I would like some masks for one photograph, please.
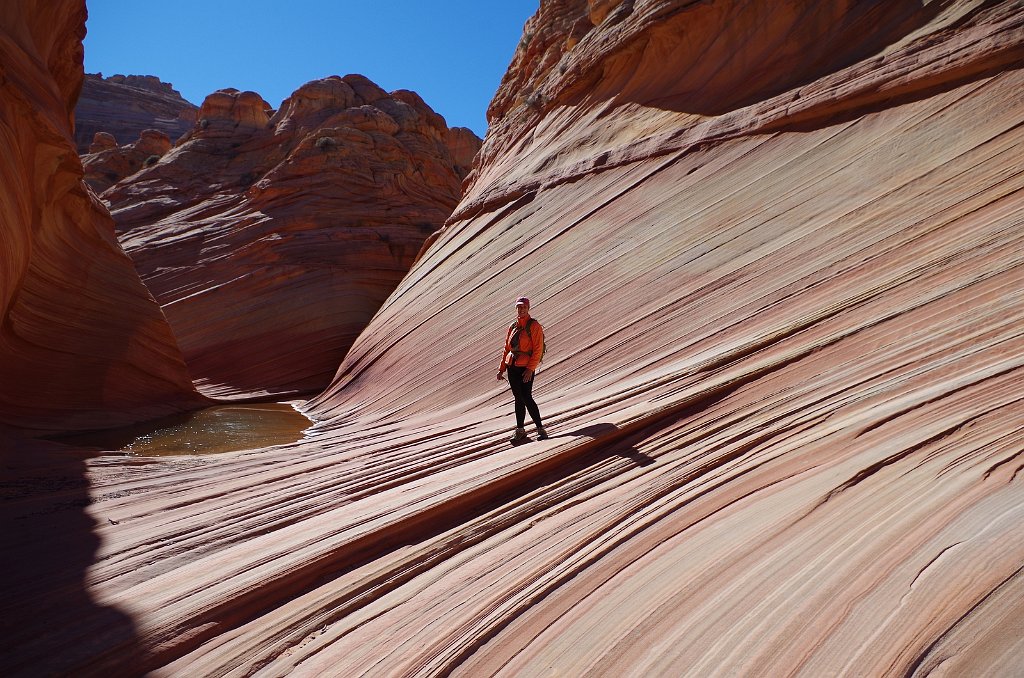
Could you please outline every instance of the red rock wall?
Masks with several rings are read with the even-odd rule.
[[[794,40],[821,27],[827,3],[628,1],[544,2],[494,104],[487,143],[459,211],[363,332],[314,411],[324,420],[310,438],[291,447],[228,455],[201,463],[89,461],[91,516],[102,544],[85,580],[91,598],[131,615],[135,644],[109,632],[100,614],[17,625],[4,636],[21,658],[66,672],[158,671],[165,674],[705,676],[712,675],[1015,675],[1024,663],[1019,621],[1024,617],[1024,492],[1022,466],[1024,339],[1024,178],[1019,158],[1024,135],[1023,9],[1019,2],[848,3],[849,19],[877,43],[874,51],[803,71],[799,85],[776,73],[751,84],[761,100],[721,87],[729,105],[693,110],[594,86],[592,97],[572,84],[605,64],[623,92],[645,92],[675,58],[662,45],[704,38],[717,27],[707,12],[793,27]],[[551,339],[535,388],[552,439],[510,448],[511,396],[494,377],[503,327],[524,292]],[[753,34],[724,32],[713,49],[755,69],[765,53]],[[63,609],[60,591],[4,595],[31,609]],[[866,7],[903,27],[865,23],[855,15]]]
[[[221,397],[259,397],[314,393],[326,387],[349,346],[408,270],[425,239],[447,219],[461,195],[461,184],[480,142],[469,131],[451,130],[414,92],[387,93],[361,75],[311,81],[297,90],[276,113],[257,93],[226,90],[211,94],[202,105],[196,129],[159,162],[130,176],[103,194],[117,222],[121,241],[168,317],[195,380],[204,392]],[[134,149],[115,149],[85,157],[91,176],[101,177],[112,160],[142,156]]]
[[[84,2],[6,3],[0,13],[0,219],[3,224],[0,273],[0,423],[15,427],[50,431],[102,427],[165,414],[199,402],[166,322],[115,239],[113,221],[82,181],[83,171],[72,140],[71,113],[82,79],[82,45],[85,16]]]
[[[144,130],[155,129],[175,140],[190,130],[195,124],[198,107],[184,99],[169,83],[164,83],[154,76],[116,75],[104,78],[101,74],[86,74],[81,93],[75,108],[75,139],[79,154],[87,153],[96,133],[110,133],[121,146],[135,142]]]

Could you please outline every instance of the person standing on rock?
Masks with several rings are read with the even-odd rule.
[[[516,445],[527,441],[528,437],[524,428],[526,411],[528,410],[535,425],[538,439],[543,440],[548,437],[542,425],[539,409],[532,396],[533,378],[544,352],[544,333],[541,324],[530,316],[530,300],[524,296],[516,300],[517,319],[508,327],[497,380],[502,380],[507,368],[509,384],[514,397],[517,426],[510,442]]]

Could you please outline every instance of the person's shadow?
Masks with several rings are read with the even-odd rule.
[[[619,427],[611,423],[597,423],[569,432],[551,437],[584,437],[593,439],[597,441],[605,440],[607,444],[596,454],[600,457],[613,456],[623,457],[633,461],[639,466],[648,466],[655,463],[655,458],[640,452],[625,435]]]
[[[7,435],[0,429],[0,523],[2,530],[0,565],[0,672],[4,676],[139,674],[146,655],[137,638],[133,619],[115,608],[98,604],[91,596],[86,584],[88,569],[93,566],[100,543],[95,519],[85,511],[91,501],[85,463],[89,452],[52,443]]]
[[[653,457],[644,454],[635,448],[632,438],[619,427],[613,424],[604,422],[553,435],[548,439],[567,438],[590,438],[601,443],[592,451],[581,456],[571,464],[571,469],[579,470],[596,463],[602,459],[609,457],[621,457],[631,460],[638,466],[649,466],[656,461]],[[568,467],[562,467],[561,472],[572,472]]]

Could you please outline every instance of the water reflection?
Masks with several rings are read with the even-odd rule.
[[[61,437],[62,441],[102,448],[107,451],[119,451],[138,456],[155,456],[209,454],[271,446],[297,441],[302,438],[303,431],[313,423],[287,403],[260,403],[218,406],[135,425],[125,428],[66,437]]]

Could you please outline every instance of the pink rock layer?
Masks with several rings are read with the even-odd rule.
[[[881,3],[628,1],[590,2],[542,2],[494,104],[483,157],[457,213],[355,342],[329,389],[311,405],[321,424],[310,438],[293,446],[192,461],[126,464],[109,456],[87,461],[91,502],[83,512],[99,543],[80,580],[95,608],[67,619],[68,597],[51,588],[14,589],[4,598],[37,614],[4,634],[17,654],[7,665],[89,673],[153,670],[157,675],[656,676],[761,675],[1016,675],[1024,663],[1024,390],[1024,175],[1019,150],[1024,142],[1024,7],[1018,2]],[[535,388],[552,439],[511,448],[508,386],[494,380],[502,332],[518,295],[529,295],[550,342]],[[23,504],[27,515],[75,515],[56,491]]]
[[[467,130],[451,129],[414,93],[402,90],[388,94],[361,75],[323,78],[303,85],[275,112],[258,94],[227,89],[210,95],[203,104],[196,128],[167,154],[102,194],[112,209],[124,247],[167,316],[198,386],[208,394],[226,398],[280,396],[317,392],[326,387],[348,348],[410,267],[424,240],[444,223],[460,199],[462,181],[481,142]],[[119,151],[105,150],[90,158],[102,159]]]
[[[97,133],[111,134],[121,146],[131,144],[146,130],[156,129],[174,140],[191,130],[196,122],[198,107],[183,98],[170,84],[148,75],[116,75],[104,78],[101,74],[85,74],[81,93],[75,107],[75,140],[79,153],[87,153]]]
[[[39,431],[63,431],[123,424],[177,411],[203,401],[194,389],[166,321],[114,237],[114,221],[82,181],[83,170],[72,139],[72,109],[82,81],[82,39],[86,14],[82,1],[6,3],[0,14],[0,220],[3,230],[0,262],[0,424]]]

